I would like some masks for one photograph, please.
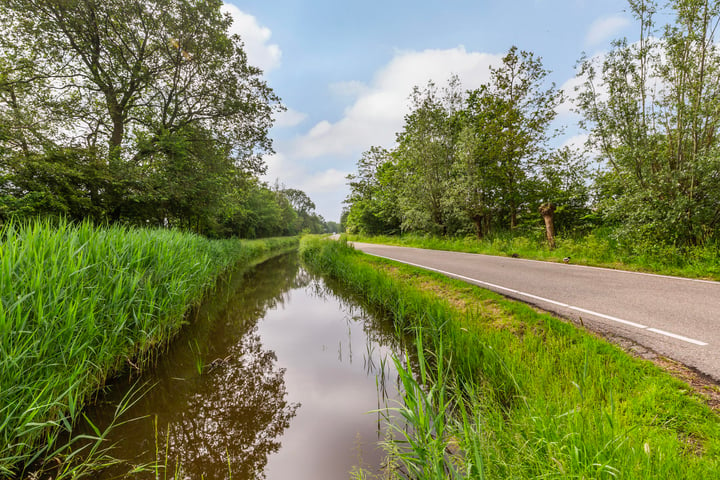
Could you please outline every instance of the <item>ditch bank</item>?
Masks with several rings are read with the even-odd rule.
[[[393,315],[397,326],[418,336],[420,346],[435,363],[445,365],[436,374],[454,393],[453,411],[435,437],[442,452],[461,451],[458,455],[436,454],[433,459],[443,467],[411,467],[426,449],[420,442],[415,450],[395,452],[397,459],[418,479],[438,471],[453,472],[456,478],[527,478],[561,476],[583,478],[708,478],[720,469],[720,419],[700,396],[688,386],[647,361],[629,356],[617,347],[560,320],[486,290],[419,269],[361,254],[341,242],[304,240],[301,247],[303,260]],[[434,412],[446,412],[448,403],[434,402]],[[452,421],[460,415],[462,422]]]
[[[0,232],[2,253],[0,257],[0,333],[0,478],[24,477],[24,468],[45,458],[61,464],[66,461],[72,475],[73,455],[71,445],[58,443],[58,438],[71,431],[82,414],[82,407],[110,378],[130,369],[140,370],[155,360],[187,321],[184,314],[215,286],[218,278],[231,269],[252,265],[270,257],[297,248],[298,238],[282,238],[252,241],[210,240],[196,235],[166,230],[132,229],[121,227],[98,228],[86,223],[75,226],[65,222],[7,223]]]

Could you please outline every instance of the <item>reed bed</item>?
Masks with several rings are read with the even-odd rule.
[[[297,247],[297,238],[249,241],[229,240],[209,240],[196,235],[167,230],[132,229],[120,227],[96,228],[87,223],[76,225],[38,221],[29,223],[8,223],[0,231],[0,430],[0,478],[16,476],[28,465],[55,451],[57,436],[70,430],[80,415],[83,404],[112,376],[127,368],[143,368],[183,325],[187,309],[199,301],[221,273],[234,266],[256,262],[277,252]]]
[[[341,242],[307,240],[300,245],[304,261],[313,268],[344,283],[369,303],[381,307],[392,316],[400,332],[415,338],[419,367],[406,360],[398,363],[405,397],[397,411],[412,427],[403,431],[399,441],[388,442],[389,464],[396,467],[385,475],[390,478],[506,478],[693,479],[714,478],[720,470],[720,417],[691,388],[649,362],[628,355],[620,349],[572,325],[488,291],[426,271],[361,254]],[[370,478],[365,471],[357,478]]]

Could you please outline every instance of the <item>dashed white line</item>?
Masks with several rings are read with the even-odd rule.
[[[616,317],[589,310],[524,292],[462,275],[394,258],[366,252],[371,255],[382,258],[407,264],[413,266],[436,272],[451,277],[459,279],[494,289],[519,295],[536,300],[580,312],[639,329],[644,330],[700,346],[709,345],[705,342],[651,327]]]

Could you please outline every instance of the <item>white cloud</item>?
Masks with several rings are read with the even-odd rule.
[[[341,82],[333,83],[329,85],[329,89],[332,94],[336,96],[345,97],[356,97],[367,92],[368,88],[363,82],[357,81],[348,81],[346,82]]]
[[[342,119],[334,123],[324,120],[316,124],[304,135],[295,140],[293,147],[294,155],[301,158],[313,158],[328,155],[345,155],[356,154],[374,145],[391,146],[396,134],[402,127],[404,115],[409,111],[409,97],[415,85],[424,86],[430,79],[441,85],[452,75],[457,74],[460,78],[463,88],[470,89],[476,88],[489,79],[489,66],[499,64],[502,56],[467,51],[463,46],[452,49],[398,52],[388,65],[379,71],[368,85],[357,82],[347,82],[331,85],[331,90],[351,92],[357,95],[354,103],[347,108]]]
[[[328,220],[339,221],[341,206],[347,194],[346,177],[352,171],[344,171],[334,168],[313,172],[309,170],[313,167],[306,162],[301,162],[282,153],[277,153],[265,158],[268,168],[267,174],[262,178],[270,184],[274,184],[276,180],[287,187],[300,189],[306,193],[317,206],[317,213],[322,215]]]
[[[267,155],[263,157],[267,167],[267,171],[263,177],[263,180],[269,183],[274,183],[276,179],[281,183],[291,186],[297,185],[296,180],[300,173],[295,163],[289,161],[285,154],[280,152],[277,152],[271,155]]]
[[[280,112],[275,115],[275,121],[274,126],[282,128],[287,127],[293,127],[298,125],[304,121],[307,117],[307,114],[294,110],[288,107],[287,110]]]
[[[307,136],[310,138],[315,138],[320,137],[327,133],[332,129],[332,125],[328,121],[324,120],[315,125],[308,133]]]
[[[352,172],[345,171],[335,168],[329,168],[324,170],[313,172],[307,167],[313,166],[306,162],[301,162],[280,152],[264,157],[268,168],[263,179],[269,183],[274,183],[276,179],[288,187],[301,189],[310,195],[314,198],[311,194],[336,190],[340,188],[344,188],[346,184],[346,176]]]
[[[329,85],[330,94],[348,98],[350,102],[340,119],[334,122],[322,120],[310,125],[296,139],[276,144],[278,153],[265,159],[269,170],[263,178],[272,184],[276,178],[289,187],[303,189],[318,206],[318,212],[330,220],[338,220],[343,201],[348,191],[345,176],[355,170],[355,164],[361,152],[375,145],[390,147],[394,144],[396,132],[400,131],[410,107],[409,97],[414,86],[424,87],[430,79],[441,87],[454,74],[458,75],[463,89],[475,89],[489,80],[489,66],[499,64],[503,56],[469,51],[460,46],[454,49],[415,51],[398,51],[388,64],[378,71],[370,82],[365,83],[356,81],[342,82]]]
[[[347,181],[346,178],[349,172],[340,171],[332,167],[331,169],[306,177],[302,183],[300,188],[304,191],[317,193],[324,192],[332,192],[345,187]]]
[[[258,67],[264,71],[267,72],[280,65],[281,51],[278,45],[268,43],[272,34],[269,28],[261,26],[255,17],[243,12],[238,8],[231,4],[225,3],[222,7],[223,13],[229,13],[233,19],[233,23],[230,28],[231,34],[238,34],[244,42],[249,64]]]
[[[592,23],[585,37],[585,47],[592,47],[597,46],[611,39],[620,33],[620,32],[631,24],[630,20],[624,16],[611,16],[599,18]]]
[[[564,93],[564,102],[558,106],[557,110],[558,116],[563,117],[574,115],[573,109],[576,107],[576,100],[578,92],[576,92],[576,88],[582,86],[585,81],[584,77],[575,76],[564,82],[560,88]]]

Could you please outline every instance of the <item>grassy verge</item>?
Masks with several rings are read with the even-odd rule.
[[[53,225],[40,222],[27,224],[8,224],[0,230],[0,399],[0,478],[10,476],[26,465],[53,452],[55,441],[62,430],[70,430],[80,414],[81,406],[107,379],[130,364],[142,368],[182,326],[185,312],[212,286],[221,273],[234,266],[254,263],[281,251],[296,248],[298,239],[292,238],[245,241],[231,240],[215,241],[175,231],[93,227],[89,225]]]
[[[615,238],[609,231],[598,230],[583,237],[575,238],[567,238],[557,237],[557,249],[549,250],[543,236],[524,236],[505,233],[482,239],[473,237],[457,238],[449,238],[413,235],[393,236],[369,236],[351,235],[346,238],[353,241],[403,246],[504,256],[517,255],[523,258],[550,261],[559,261],[570,256],[572,263],[687,277],[720,280],[720,263],[719,246],[714,244],[682,248],[669,245],[651,245],[625,244]]]
[[[363,255],[338,242],[311,240],[300,245],[304,261],[325,274],[337,278],[374,305],[380,306],[393,316],[398,328],[414,334],[421,354],[420,367],[411,372],[404,361],[405,404],[398,409],[413,427],[413,434],[400,443],[390,443],[391,463],[401,465],[392,475],[413,478],[552,478],[695,479],[712,478],[720,469],[720,419],[694,391],[649,362],[628,356],[623,351],[569,324],[488,291],[426,271]]]

